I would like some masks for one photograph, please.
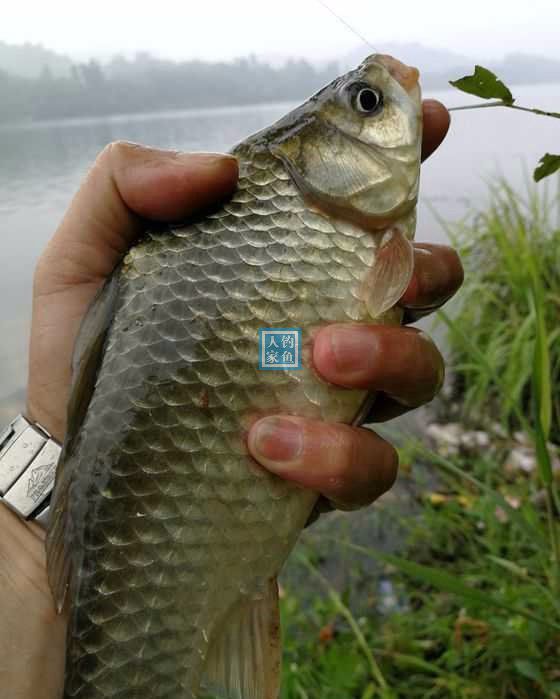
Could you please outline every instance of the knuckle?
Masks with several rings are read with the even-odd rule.
[[[398,472],[398,454],[392,445],[378,437],[369,430],[363,428],[357,429],[343,426],[347,428],[340,431],[339,448],[332,451],[338,456],[330,471],[329,484],[329,497],[345,509],[359,508],[370,504],[393,486]]]
[[[378,371],[385,371],[386,367],[386,358],[395,358],[396,354],[410,353],[410,343],[408,339],[414,329],[400,326],[393,327],[379,326],[375,326],[371,328],[374,339],[372,343],[372,350],[375,354],[375,366]]]
[[[116,177],[121,173],[131,168],[150,166],[159,166],[164,162],[175,161],[180,152],[171,150],[163,150],[124,140],[117,140],[108,144],[98,155],[91,169],[92,174],[103,170],[105,177],[108,172],[111,177]]]
[[[351,496],[356,486],[355,466],[358,455],[358,437],[355,430],[346,425],[329,425],[329,438],[323,441],[328,476],[326,480],[329,498],[339,503],[348,503],[356,499]]]
[[[143,149],[141,145],[124,140],[115,140],[106,145],[98,155],[93,166],[95,168],[102,167],[100,168],[110,167],[126,160],[139,151]]]
[[[328,451],[333,465],[331,471],[338,482],[345,482],[354,465],[356,454],[356,436],[354,430],[346,425],[338,425],[332,427],[332,438],[328,447]]]
[[[102,165],[111,160],[114,152],[120,148],[122,143],[121,141],[113,141],[105,146],[100,152],[97,157],[94,163],[94,167]]]
[[[33,274],[33,278],[32,282],[33,286],[33,295],[36,296],[41,293],[52,273],[52,266],[49,261],[48,249],[42,253],[37,262]]]
[[[125,156],[131,153],[137,152],[141,147],[137,144],[124,140],[115,140],[107,145],[102,153],[103,153],[105,150],[110,157],[120,157]]]
[[[403,367],[417,366],[425,356],[427,348],[426,344],[431,344],[431,339],[423,334],[419,329],[406,327],[396,327],[393,332],[386,334],[385,343],[383,347],[386,356],[393,359],[398,371],[401,372]]]

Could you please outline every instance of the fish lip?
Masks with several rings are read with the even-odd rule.
[[[367,59],[365,63],[374,62],[382,65],[389,73],[403,88],[409,94],[419,83],[420,72],[416,67],[408,66],[392,56],[387,54],[375,54]]]

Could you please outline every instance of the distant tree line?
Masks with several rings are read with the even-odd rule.
[[[47,119],[158,111],[159,110],[236,105],[296,99],[308,95],[336,76],[337,70],[335,63],[318,69],[303,60],[291,60],[278,69],[252,57],[231,62],[210,63],[201,61],[175,62],[157,59],[147,54],[138,54],[133,61],[118,56],[105,66],[95,61],[72,65],[69,77],[55,77],[47,67],[37,79],[19,77],[0,71],[0,123],[35,121]]]

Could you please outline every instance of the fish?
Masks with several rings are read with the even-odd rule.
[[[122,259],[94,301],[83,322],[75,348],[67,432],[58,468],[46,544],[49,580],[57,610],[69,613],[64,697],[68,699],[195,699],[210,695],[230,699],[275,699],[280,691],[281,651],[277,577],[316,505],[319,495],[269,473],[251,458],[246,443],[248,428],[262,416],[281,413],[357,425],[372,400],[367,391],[330,386],[312,368],[312,341],[318,329],[330,323],[400,323],[403,315],[396,305],[412,278],[412,248],[419,183],[422,116],[418,71],[387,55],[375,54],[328,85],[271,126],[245,139],[231,151],[239,161],[240,175],[236,193],[217,208],[181,224],[150,227]],[[300,368],[260,369],[259,329],[295,328],[301,333]]]

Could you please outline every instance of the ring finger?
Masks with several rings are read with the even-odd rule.
[[[371,431],[342,424],[311,420],[290,416],[275,416],[261,419],[252,428],[249,434],[248,444],[251,454],[268,470],[283,478],[320,493],[340,508],[350,509],[370,504],[392,486],[397,475],[398,459],[397,453],[393,446]]]

